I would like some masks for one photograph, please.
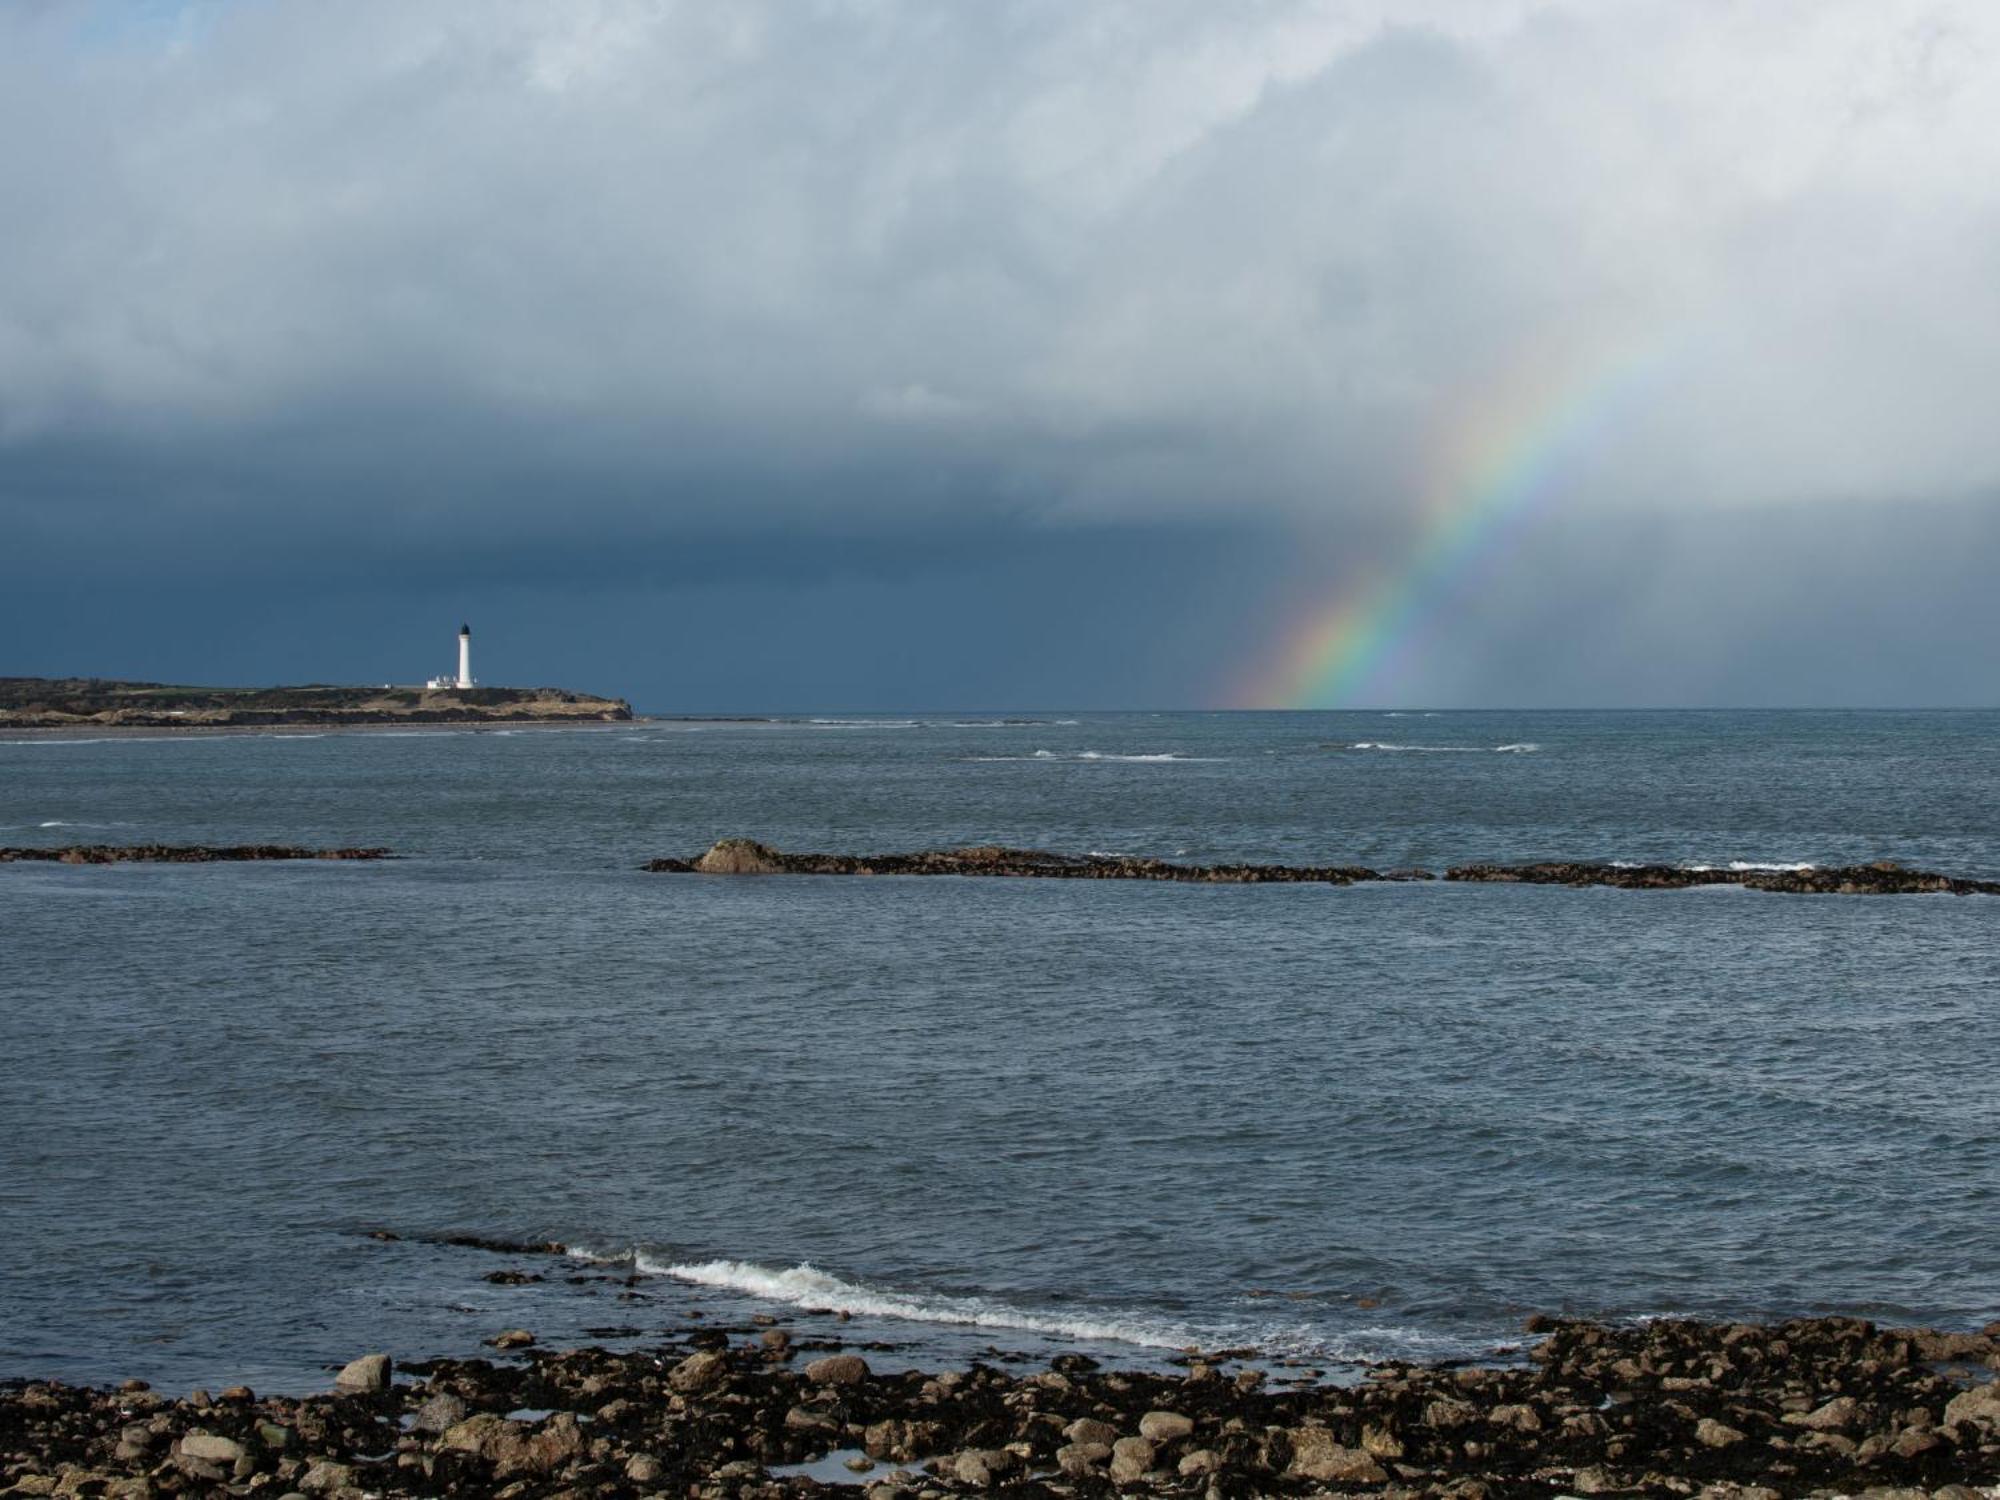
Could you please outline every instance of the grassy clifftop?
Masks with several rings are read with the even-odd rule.
[[[138,727],[215,727],[298,724],[359,724],[388,722],[619,721],[633,717],[629,703],[551,688],[475,687],[467,690],[318,685],[241,688],[187,686],[86,678],[16,678],[0,678],[0,725],[15,727],[115,726]]]

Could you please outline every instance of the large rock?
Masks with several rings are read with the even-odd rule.
[[[442,1434],[467,1417],[468,1409],[464,1400],[454,1394],[442,1392],[431,1396],[418,1408],[411,1421],[411,1427],[417,1432],[429,1434]]]
[[[1194,1422],[1182,1413],[1160,1410],[1146,1412],[1139,1424],[1139,1435],[1156,1444],[1170,1443],[1188,1437],[1194,1430]]]
[[[1115,1483],[1129,1483],[1142,1477],[1152,1469],[1155,1457],[1154,1445],[1143,1437],[1125,1437],[1112,1444],[1110,1476]]]
[[[838,1354],[813,1361],[805,1366],[804,1373],[807,1379],[818,1385],[853,1385],[863,1381],[869,1376],[869,1367],[861,1356],[850,1354]]]
[[[181,1441],[180,1447],[182,1454],[219,1465],[232,1465],[246,1456],[246,1448],[234,1439],[204,1431],[189,1432]]]
[[[1095,1442],[1073,1442],[1057,1449],[1055,1459],[1062,1472],[1073,1477],[1091,1474],[1111,1456],[1110,1444]]]
[[[1730,1447],[1745,1441],[1745,1433],[1711,1418],[1704,1417],[1698,1422],[1695,1432],[1696,1440],[1706,1446],[1714,1448]]]
[[[1111,1424],[1094,1418],[1078,1418],[1065,1428],[1063,1434],[1071,1444],[1101,1444],[1107,1448],[1119,1438],[1118,1429]]]
[[[495,1478],[545,1477],[582,1453],[585,1443],[575,1414],[560,1411],[535,1428],[488,1413],[474,1415],[448,1429],[439,1441],[441,1447],[471,1454],[492,1464]]]
[[[1960,1425],[1971,1424],[2000,1432],[2000,1381],[1992,1381],[1964,1392],[1953,1398],[1945,1407],[1944,1419],[1947,1424]]]
[[[1389,1476],[1377,1461],[1365,1451],[1340,1445],[1331,1430],[1321,1427],[1299,1427],[1290,1430],[1292,1458],[1289,1472],[1299,1477],[1324,1483],[1377,1484],[1386,1482]]]
[[[1859,1403],[1852,1397],[1840,1396],[1807,1413],[1788,1414],[1784,1419],[1788,1424],[1816,1431],[1835,1431],[1853,1428],[1859,1424],[1863,1414]]]
[[[336,1391],[353,1394],[369,1394],[388,1389],[393,1372],[392,1362],[388,1354],[374,1353],[356,1358],[343,1367],[334,1380]]]
[[[668,1375],[668,1384],[674,1391],[684,1394],[694,1394],[714,1388],[726,1380],[729,1372],[726,1356],[718,1351],[709,1350],[695,1353],[680,1361]]]
[[[782,857],[775,849],[753,840],[738,838],[727,838],[718,841],[693,863],[697,873],[738,875],[783,873],[785,867]]]

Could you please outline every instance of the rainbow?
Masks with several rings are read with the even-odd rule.
[[[1239,706],[1265,709],[1352,706],[1366,690],[1376,691],[1443,605],[1462,590],[1470,574],[1498,554],[1550,498],[1581,456],[1618,425],[1667,363],[1665,347],[1656,341],[1612,352],[1523,359],[1453,419],[1442,424],[1442,439],[1432,444],[1427,477],[1419,491],[1420,536],[1399,569],[1313,602],[1279,633],[1279,645],[1233,696]]]

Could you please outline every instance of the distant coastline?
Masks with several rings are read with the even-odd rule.
[[[12,678],[0,678],[0,730],[71,731],[169,731],[258,730],[427,724],[467,726],[630,722],[635,716],[628,701],[553,688],[350,686],[316,684],[257,688],[188,686],[88,678]]]

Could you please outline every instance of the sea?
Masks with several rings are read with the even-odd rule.
[[[0,737],[0,844],[284,842],[392,847],[390,862],[0,868],[0,1377],[310,1391],[355,1354],[464,1355],[511,1327],[553,1346],[638,1347],[770,1315],[892,1367],[1087,1356],[1161,1367],[1192,1348],[1259,1360],[1295,1379],[1349,1379],[1373,1361],[1515,1359],[1527,1314],[1734,1319],[1844,1312],[1889,1322],[1976,1328],[2000,1313],[2000,900],[1419,884],[1221,886],[958,878],[710,877],[645,873],[643,863],[742,835],[796,851],[887,852],[986,842],[1179,859],[1417,866],[1562,858],[1766,867],[1891,859],[1951,873],[2000,877],[2000,714],[1985,712],[1417,712],[825,715],[532,729]],[[464,1238],[569,1247],[541,1256],[450,1243]]]

